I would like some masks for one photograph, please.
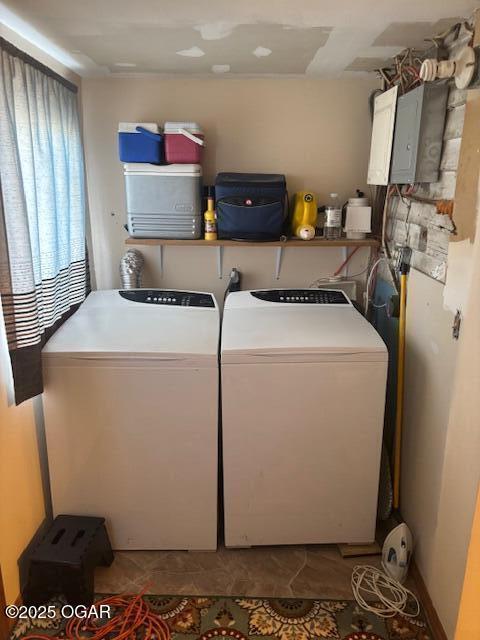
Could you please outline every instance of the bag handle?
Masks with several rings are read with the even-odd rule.
[[[162,136],[163,135],[154,133],[141,126],[136,126],[136,131],[149,138],[159,142],[162,140]]]
[[[195,143],[201,146],[205,146],[205,144],[204,140],[196,136],[188,131],[188,130],[182,128],[180,129],[179,130],[179,134],[180,133]]]

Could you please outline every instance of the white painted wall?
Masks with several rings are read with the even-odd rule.
[[[286,173],[290,195],[301,189],[315,190],[323,203],[331,191],[337,191],[344,199],[365,185],[371,124],[368,108],[368,96],[376,80],[327,80],[262,78],[248,79],[164,78],[153,76],[147,77],[84,80],[82,84],[85,147],[94,263],[97,288],[119,287],[118,263],[125,250],[125,197],[122,167],[117,155],[117,127],[119,121],[163,122],[167,120],[196,120],[205,128],[207,146],[204,161],[205,181],[211,185],[218,171],[249,171]],[[290,248],[285,251],[280,280],[274,280],[275,250],[268,247],[248,248],[240,246],[224,250],[224,274],[236,265],[245,275],[244,285],[250,287],[285,286],[307,286],[318,277],[331,275],[344,259],[343,248]],[[145,285],[150,286],[193,288],[212,291],[221,299],[226,282],[217,278],[216,250],[212,248],[165,247],[163,276],[159,269],[158,248],[140,248],[146,256]],[[365,269],[368,250],[361,250],[353,258],[349,273],[355,274]]]
[[[457,366],[454,379],[449,381],[452,392],[452,397],[446,438],[441,490],[437,520],[437,525],[431,570],[431,597],[441,605],[441,617],[449,638],[453,638],[461,596],[475,511],[476,498],[480,480],[480,408],[479,401],[480,379],[480,294],[478,286],[480,279],[480,236],[477,230],[473,250],[472,265],[468,301],[466,305],[459,338]],[[477,225],[480,209],[480,189],[477,207]]]
[[[401,513],[412,530],[415,541],[415,556],[417,564],[428,588],[432,589],[434,564],[439,560],[435,555],[434,544],[438,523],[438,513],[441,494],[449,411],[458,348],[458,344],[452,337],[453,314],[443,308],[443,293],[444,285],[412,268],[408,282],[406,352],[404,430],[402,458]],[[434,602],[441,617],[444,608],[443,597]]]
[[[401,510],[416,539],[415,558],[435,607],[449,639],[453,640],[463,582],[480,472],[480,436],[478,411],[475,407],[480,381],[479,377],[478,294],[474,286],[470,290],[459,341],[452,339],[453,312],[445,308],[444,285],[413,269],[409,276],[407,310],[407,336]],[[480,261],[478,248],[474,262]]]

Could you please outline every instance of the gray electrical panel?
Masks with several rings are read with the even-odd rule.
[[[422,85],[398,98],[397,105],[390,182],[394,184],[410,184],[422,182],[429,183],[438,181],[441,156],[449,86],[428,83]]]

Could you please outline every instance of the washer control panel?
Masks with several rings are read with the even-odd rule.
[[[349,305],[350,301],[344,292],[340,291],[325,289],[285,289],[276,289],[278,290],[255,291],[250,292],[252,296],[263,301],[278,303],[313,304],[330,304],[335,305],[342,304]]]
[[[129,301],[148,304],[171,306],[202,307],[215,308],[215,303],[212,294],[183,291],[177,291],[158,289],[138,289],[134,290],[120,290],[118,294]]]

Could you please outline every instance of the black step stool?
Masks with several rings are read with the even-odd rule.
[[[110,566],[114,558],[106,528],[104,518],[67,515],[59,515],[54,520],[51,527],[26,560],[28,565],[28,577],[22,592],[24,605],[38,605],[46,602],[53,596],[63,594],[70,605],[91,605],[94,598],[94,570],[97,565]]]

